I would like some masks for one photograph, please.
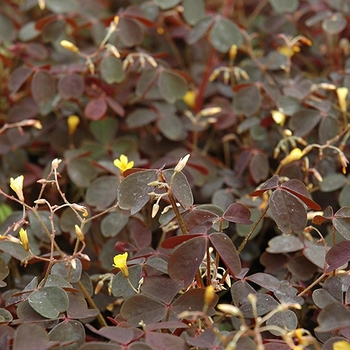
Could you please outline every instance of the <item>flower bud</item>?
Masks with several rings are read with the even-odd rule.
[[[67,40],[61,40],[60,43],[61,46],[66,49],[70,51],[75,53],[79,52],[79,51],[78,47],[71,42]]]
[[[25,229],[21,228],[19,232],[20,240],[22,244],[24,249],[27,251],[29,251],[29,242],[27,233]]]

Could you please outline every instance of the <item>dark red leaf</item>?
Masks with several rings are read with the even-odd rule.
[[[222,216],[225,220],[241,224],[246,224],[248,225],[253,223],[250,219],[251,214],[248,208],[242,204],[238,203],[232,203],[227,209]]]
[[[264,183],[262,187],[259,189],[250,194],[250,196],[260,196],[265,192],[269,190],[273,189],[277,187],[279,182],[279,176],[277,175],[275,175],[272,177]]]
[[[215,232],[211,234],[210,233],[209,238],[212,244],[227,268],[232,275],[234,276],[238,275],[241,271],[242,267],[241,266],[241,262],[235,247],[232,241],[225,233]]]
[[[93,120],[98,120],[102,118],[103,118],[107,111],[108,106],[105,100],[106,99],[99,98],[97,99],[92,100],[85,106],[84,113],[86,117],[87,118]]]
[[[325,260],[329,266],[326,271],[327,272],[333,271],[334,270],[340,267],[346,263],[350,260],[350,241],[343,241],[338,243],[331,247],[329,251],[326,254]]]
[[[187,288],[192,282],[204,257],[206,251],[207,241],[204,236],[200,236],[191,239],[183,243],[175,249],[175,250],[171,255],[168,262],[168,272],[170,277],[175,280],[183,281],[183,287]]]
[[[301,181],[296,179],[292,179],[282,184],[281,187],[282,188],[287,190],[297,197],[302,201],[311,209],[316,210],[320,210],[321,208],[318,204],[311,199],[308,191],[307,190],[305,185]]]
[[[163,241],[161,245],[162,247],[163,248],[168,249],[172,249],[179,245],[180,244],[193,238],[198,237],[198,234],[186,234],[188,235],[184,235],[171,237]]]

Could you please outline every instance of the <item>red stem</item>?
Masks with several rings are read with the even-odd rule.
[[[214,62],[215,56],[215,49],[211,46],[207,62],[205,69],[203,73],[202,79],[196,99],[196,101],[194,111],[195,114],[199,112],[202,109],[203,105],[204,95],[208,82],[212,67]]]

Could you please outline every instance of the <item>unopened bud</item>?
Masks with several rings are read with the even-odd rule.
[[[25,229],[21,228],[19,232],[20,240],[22,244],[24,249],[27,251],[29,251],[29,242],[27,233]]]
[[[210,285],[206,287],[204,295],[204,301],[205,305],[209,306],[214,300],[216,295],[214,288],[212,285]]]
[[[180,160],[175,167],[174,170],[175,173],[179,173],[183,170],[187,163],[190,156],[190,154],[187,154],[187,155],[180,159]]]
[[[57,170],[59,165],[60,164],[62,160],[56,158],[56,160],[55,158],[52,162],[52,168],[53,170]]]
[[[70,51],[75,53],[79,52],[79,51],[78,47],[71,42],[67,40],[61,40],[60,43],[61,46],[66,49]]]
[[[85,239],[84,234],[80,227],[77,224],[73,227],[75,228],[75,232],[77,236],[78,239],[83,242]]]

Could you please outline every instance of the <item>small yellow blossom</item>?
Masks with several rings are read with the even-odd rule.
[[[21,228],[19,232],[20,240],[22,244],[24,249],[27,251],[29,251],[29,242],[27,233],[25,229]]]
[[[67,119],[68,129],[69,135],[73,135],[75,132],[80,122],[80,120],[78,116],[74,115],[70,115]]]
[[[231,61],[234,61],[235,57],[236,59],[237,51],[237,45],[232,45],[229,51],[229,56]]]
[[[187,91],[183,98],[183,100],[190,108],[194,108],[195,107],[196,97],[196,93],[192,90],[188,90],[190,91]]]
[[[350,350],[350,344],[349,342],[345,340],[340,340],[342,341],[338,341],[334,343],[333,344],[333,350]]]
[[[127,155],[126,157],[123,153],[119,158],[114,160],[114,165],[118,168],[120,169],[121,173],[122,173],[127,170],[132,168],[134,165],[134,161],[129,161]]]
[[[128,254],[126,251],[125,253],[116,255],[113,260],[114,261],[113,266],[120,269],[123,274],[125,278],[129,278],[129,271],[127,266],[127,262]]]
[[[292,57],[295,53],[300,52],[300,47],[296,45],[295,45],[291,47],[286,46],[282,46],[277,49],[278,52],[287,57]]]
[[[305,154],[298,148],[294,148],[285,158],[281,160],[280,164],[283,166],[284,166],[296,160],[298,160]]]
[[[16,193],[18,197],[21,202],[24,202],[23,187],[24,176],[22,175],[21,175],[16,178],[17,179],[10,178],[10,186],[12,190]]]
[[[346,99],[348,95],[348,88],[344,87],[340,87],[336,89],[336,91],[340,108],[343,113],[345,113],[347,110],[347,103]]]

